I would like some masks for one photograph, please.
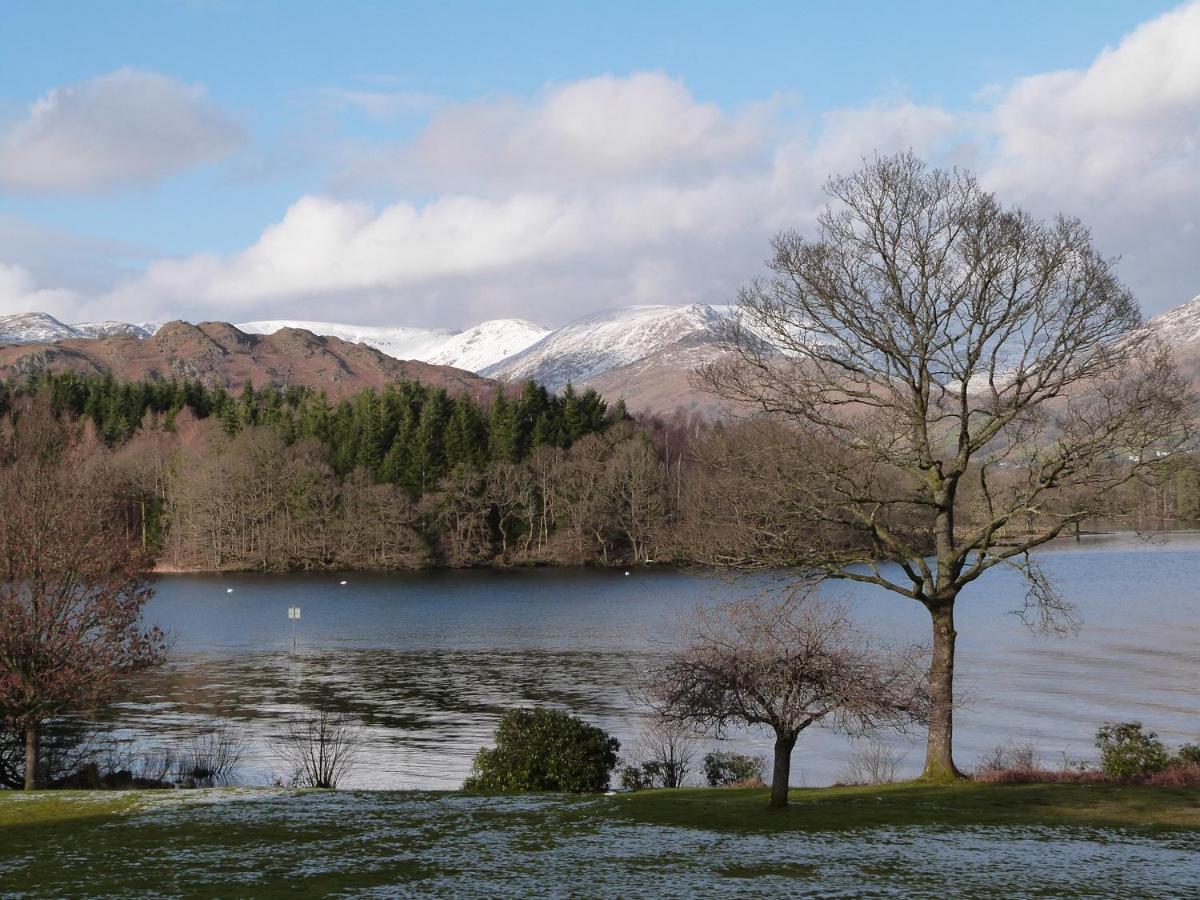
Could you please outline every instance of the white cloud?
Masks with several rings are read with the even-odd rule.
[[[996,149],[983,166],[984,181],[1004,198],[1026,204],[1044,215],[1061,209],[1085,220],[1106,252],[1123,255],[1122,272],[1156,310],[1187,299],[1200,290],[1200,271],[1194,262],[1200,255],[1195,225],[1200,214],[1200,3],[1193,2],[1139,26],[1114,47],[1104,49],[1087,69],[1058,71],[1021,79],[999,95],[990,121]]]
[[[101,190],[125,185],[151,183],[176,172],[225,157],[243,142],[243,130],[207,99],[204,90],[158,73],[124,69],[89,80],[52,90],[32,104],[25,118],[0,129],[0,189],[33,193]]]
[[[16,264],[0,262],[0,315],[35,311],[48,313],[60,319],[66,316],[66,321],[76,321],[75,316],[86,301],[77,291],[58,288],[41,288],[28,270]]]
[[[314,92],[315,98],[330,109],[339,110],[349,109],[358,111],[379,122],[387,122],[405,115],[431,112],[440,102],[435,95],[421,91],[405,90],[386,91],[337,88],[324,88]]]
[[[1091,223],[1103,252],[1124,254],[1121,270],[1153,313],[1200,291],[1196,219],[1200,206],[1200,2],[1143,25],[1084,69],[1041,74],[987,91],[970,110],[950,110],[904,98],[881,99],[805,121],[792,116],[788,101],[776,97],[733,111],[696,99],[682,82],[659,73],[599,77],[548,87],[533,99],[505,97],[439,108],[413,140],[355,157],[339,185],[400,186],[429,199],[374,206],[331,195],[304,195],[240,253],[155,261],[94,303],[126,318],[207,317],[241,320],[289,317],[386,324],[467,325],[487,317],[518,315],[556,324],[602,307],[639,302],[729,302],[738,284],[758,273],[771,235],[785,227],[808,228],[824,200],[820,187],[830,174],[856,167],[864,156],[911,146],[935,162],[968,165],[1006,201],[1021,202],[1043,215],[1066,211]]]
[[[442,106],[414,141],[404,145],[356,148],[342,183],[353,185],[389,183],[408,188],[487,192],[575,186],[585,180],[606,182],[659,175],[695,175],[758,160],[770,149],[770,136],[777,124],[778,100],[770,99],[730,114],[715,105],[697,101],[682,82],[657,71],[618,77],[607,75],[548,87],[533,100],[505,97]]]

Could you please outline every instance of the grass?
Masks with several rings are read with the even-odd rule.
[[[940,854],[912,853],[922,841],[993,840],[991,853],[1017,852],[1015,838],[1036,833],[1036,847],[1053,848],[1061,841],[1078,855],[1092,853],[1088,878],[1136,877],[1137,868],[1126,859],[1117,876],[1097,868],[1122,854],[1167,854],[1153,864],[1166,867],[1200,853],[1200,788],[982,784],[908,785],[794,790],[787,810],[768,810],[766,791],[687,789],[602,797],[488,797],[451,793],[379,792],[299,792],[267,790],[0,793],[0,892],[6,896],[139,895],[157,890],[170,895],[313,895],[360,891],[504,895],[529,893],[529,871],[537,871],[545,893],[650,894],[657,883],[668,893],[707,893],[753,889],[853,892],[863,885],[906,885],[918,893],[939,878]],[[990,891],[1005,871],[992,871],[976,886]],[[1062,868],[1054,850],[1045,877],[1060,878]]]
[[[834,831],[843,829],[918,826],[1078,826],[1116,828],[1145,827],[1200,830],[1200,788],[1059,784],[1005,784],[970,782],[931,784],[914,782],[888,785],[803,789],[790,791],[788,808],[776,810],[766,809],[766,790],[708,790],[650,791],[620,796],[613,807],[629,818],[644,823],[734,831]]]

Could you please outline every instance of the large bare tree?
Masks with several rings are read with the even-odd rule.
[[[703,371],[700,378],[712,391],[789,423],[797,441],[822,452],[793,454],[801,510],[814,536],[801,559],[813,574],[873,584],[923,604],[932,617],[931,710],[924,775],[932,780],[957,777],[952,750],[955,603],[963,589],[995,566],[1011,566],[1028,578],[1030,603],[1045,615],[1062,610],[1062,603],[1028,552],[1102,510],[1112,488],[1145,475],[1185,447],[1194,402],[1166,353],[1142,328],[1138,305],[1078,220],[1061,217],[1047,223],[1001,203],[966,172],[931,169],[910,153],[875,158],[854,173],[828,181],[829,206],[819,215],[813,238],[786,231],[773,241],[772,276],[741,289],[737,311],[720,333],[726,356]]]

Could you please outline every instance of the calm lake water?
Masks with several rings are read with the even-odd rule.
[[[254,742],[240,777],[245,784],[264,783],[275,765],[266,742],[297,712],[323,704],[351,712],[364,723],[366,747],[348,787],[457,788],[469,770],[472,754],[489,740],[499,713],[514,705],[552,704],[595,722],[631,745],[643,716],[627,692],[637,673],[673,634],[690,608],[754,591],[753,585],[695,573],[633,568],[632,572],[587,570],[440,572],[406,574],[165,576],[146,616],[172,633],[175,643],[171,665],[144,680],[135,697],[112,715],[141,746],[170,745],[217,717],[245,727]],[[957,761],[969,767],[990,747],[1007,740],[1032,741],[1046,764],[1093,755],[1092,734],[1105,721],[1141,720],[1172,744],[1196,739],[1200,727],[1200,536],[1186,535],[1151,544],[1134,537],[1093,537],[1042,552],[1041,562],[1066,597],[1077,604],[1081,629],[1065,639],[1033,635],[1010,610],[1021,606],[1025,590],[1013,572],[994,572],[966,590],[959,603],[959,689],[968,699],[956,722]],[[858,586],[838,585],[825,591],[882,635],[904,642],[927,639],[928,615],[915,602]],[[850,743],[826,730],[809,730],[797,744],[792,783],[827,784],[843,773]],[[730,749],[766,755],[772,743],[766,734],[739,733],[722,743]],[[905,738],[889,738],[906,756],[903,769],[917,772],[922,749]],[[294,652],[288,606],[301,607]]]

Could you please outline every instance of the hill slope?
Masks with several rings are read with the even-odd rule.
[[[20,377],[45,369],[97,375],[110,372],[119,379],[191,378],[210,386],[238,390],[247,378],[256,385],[301,386],[323,391],[336,398],[352,395],[366,387],[380,388],[388,381],[409,379],[482,398],[494,391],[494,383],[464,370],[413,361],[400,361],[370,347],[294,328],[283,328],[270,335],[248,334],[227,323],[209,322],[197,325],[171,321],[149,337],[141,338],[125,334],[90,339],[76,338],[48,342],[0,345],[0,378]]]

